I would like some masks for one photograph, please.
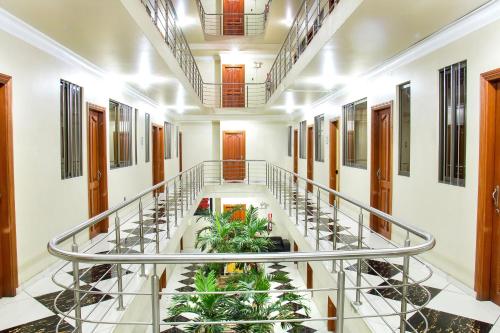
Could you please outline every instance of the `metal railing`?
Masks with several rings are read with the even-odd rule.
[[[263,12],[257,13],[230,13],[226,12],[222,13],[207,13],[201,0],[196,0],[198,10],[202,27],[205,34],[211,36],[259,36],[264,34],[268,18],[271,0],[268,1],[264,8]]]
[[[289,31],[275,60],[268,75],[266,82],[270,91],[269,96],[271,96],[309,45],[321,27],[325,19],[335,8],[338,4],[340,0],[303,0],[302,4],[299,9]]]
[[[82,332],[83,325],[91,325],[85,331],[93,332],[104,325],[125,325],[150,327],[154,333],[159,333],[162,325],[211,325],[220,324],[229,326],[239,323],[234,321],[214,322],[173,322],[160,319],[160,297],[186,294],[195,295],[199,292],[161,292],[158,265],[222,263],[322,262],[331,272],[331,278],[337,282],[328,287],[293,291],[299,293],[312,293],[318,291],[336,292],[337,315],[332,317],[274,320],[270,322],[336,321],[336,332],[343,333],[346,320],[378,318],[388,325],[387,317],[396,316],[400,318],[399,328],[390,328],[402,332],[418,332],[407,320],[409,314],[416,313],[427,319],[418,311],[428,303],[431,294],[421,284],[433,274],[426,265],[415,256],[433,248],[435,241],[430,234],[358,201],[285,169],[263,160],[218,160],[202,162],[183,172],[150,188],[52,239],[48,245],[48,252],[66,262],[53,274],[53,281],[64,290],[55,300],[55,308],[61,315],[60,325],[66,317],[75,321],[74,332]],[[303,252],[255,253],[166,253],[162,250],[168,245],[171,238],[188,221],[206,189],[212,191],[220,184],[235,183],[260,186],[264,193],[271,193],[288,217],[288,221],[283,221],[289,229],[296,228],[311,245],[311,250]],[[403,236],[402,243],[385,239],[382,246],[376,246],[365,236],[375,236],[365,222],[366,218],[375,218],[390,224],[395,232],[397,228]],[[148,297],[152,316],[138,321],[122,320],[123,312],[138,297]],[[386,285],[375,285],[363,276],[362,269],[371,269],[375,259],[402,277],[396,284],[373,269]],[[367,297],[368,291],[380,294],[386,289],[393,291],[402,300],[399,309],[386,300],[388,312],[383,311]],[[89,228],[101,222],[114,220],[114,228],[96,241],[78,241],[88,234]],[[409,296],[409,288],[421,290],[428,297],[424,303],[413,304]],[[70,292],[75,301],[70,308],[62,309],[58,301],[61,295]],[[419,265],[429,270],[424,277],[415,278],[410,275],[410,267]],[[150,291],[141,291],[141,279],[150,279]],[[107,273],[117,278],[114,283],[100,283]],[[90,275],[95,280],[90,289],[80,285],[80,281],[88,281]],[[347,313],[346,302],[353,304],[358,312],[352,315]],[[325,228],[333,233],[330,240],[324,238],[323,232]],[[133,226],[125,238],[124,227]],[[273,290],[272,293],[285,293],[291,290]],[[244,291],[218,292],[233,295]],[[66,282],[68,272],[73,278],[71,283]],[[250,321],[262,324],[270,320]],[[368,304],[368,310],[359,306],[364,303]],[[99,246],[105,242],[105,251]],[[337,245],[344,242],[343,248]],[[352,207],[356,213],[352,216]]]
[[[265,105],[266,101],[266,87],[264,83],[229,83],[217,84],[205,83],[203,87],[203,104],[217,108],[253,108]]]

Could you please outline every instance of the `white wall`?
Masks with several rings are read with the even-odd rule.
[[[0,45],[8,46],[8,52],[0,52],[0,73],[12,76],[13,100],[13,126],[16,216],[18,261],[20,281],[24,282],[38,272],[44,269],[56,259],[47,254],[46,245],[50,238],[88,219],[86,122],[87,110],[83,114],[83,176],[67,180],[61,180],[59,83],[62,78],[84,87],[84,103],[88,102],[108,108],[109,98],[122,102],[140,110],[138,129],[138,165],[114,170],[108,170],[109,203],[110,207],[152,185],[151,163],[145,163],[144,153],[144,112],[150,113],[152,122],[162,123],[170,117],[143,99],[115,83],[92,73],[79,64],[70,60],[63,51],[56,57],[0,30]],[[166,178],[176,173],[178,164],[176,160],[170,160],[165,162]]]
[[[353,85],[343,94],[329,100],[296,119],[294,126],[302,119],[306,119],[308,124],[313,124],[313,116],[325,113],[325,134],[328,142],[328,122],[341,116],[342,105],[367,97],[369,112],[368,120],[370,124],[370,108],[375,105],[394,100],[393,126],[393,215],[431,232],[437,238],[437,244],[434,250],[425,256],[427,260],[469,286],[473,287],[475,256],[476,222],[479,134],[479,78],[481,73],[500,67],[500,59],[498,55],[500,51],[500,20],[429,54],[365,81],[360,81]],[[466,186],[461,187],[438,183],[439,127],[439,108],[438,69],[466,59],[467,63]],[[398,175],[398,107],[396,95],[396,86],[407,81],[411,81],[411,176],[406,177]],[[368,170],[364,170],[340,166],[340,191],[369,204],[370,178],[370,125],[368,129]],[[321,183],[328,184],[328,146],[325,146],[325,162],[314,162],[314,179]],[[306,177],[306,160],[299,160],[299,172]]]

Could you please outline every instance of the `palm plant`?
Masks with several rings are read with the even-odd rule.
[[[266,252],[272,245],[272,241],[266,237],[262,237],[263,235],[268,234],[268,220],[264,218],[259,218],[257,207],[250,206],[250,208],[246,211],[245,220],[238,223],[238,232],[233,239],[231,239],[232,246],[235,253],[247,253]]]
[[[198,333],[219,333],[224,331],[224,325],[219,325],[203,324],[203,322],[218,321],[224,321],[227,317],[227,296],[220,294],[198,294],[194,295],[177,295],[173,297],[172,305],[169,311],[172,316],[177,316],[186,313],[195,314],[194,321],[202,323],[200,324],[193,324],[186,327],[186,331]],[[217,281],[215,272],[210,272],[206,275],[199,271],[195,276],[195,287],[197,292],[218,292],[226,289],[219,288]]]
[[[199,247],[202,251],[224,253],[231,252],[231,247],[230,240],[236,235],[236,227],[230,219],[231,215],[231,212],[218,213],[217,212],[207,217],[209,224],[196,232],[196,236],[195,247]]]

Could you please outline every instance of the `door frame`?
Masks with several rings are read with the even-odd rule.
[[[228,131],[223,131],[222,134],[222,159],[224,162],[225,158],[224,156],[225,148],[225,135],[228,134],[242,134],[243,141],[242,150],[242,158],[243,172],[242,179],[228,179],[228,181],[244,181],[246,177],[246,163],[244,162],[246,159],[246,131],[234,130],[230,130]],[[227,166],[223,163],[222,177],[225,181],[224,173],[224,170]],[[235,162],[238,163],[240,162]]]
[[[306,140],[306,177],[307,179],[314,180],[314,129],[313,125],[309,125],[308,127],[307,125]],[[313,186],[312,184],[308,182],[306,187],[308,192],[312,192],[313,190]],[[311,177],[309,179],[309,175],[310,173]],[[309,134],[312,133],[311,135]]]
[[[293,148],[293,170],[295,174],[298,174],[298,162],[299,158],[298,153],[299,153],[298,146],[298,137],[299,137],[298,133],[298,129],[294,129]],[[297,182],[297,176],[294,176],[294,182]]]
[[[389,130],[390,139],[389,160],[390,158],[389,168],[390,178],[391,180],[390,197],[387,214],[392,214],[393,194],[393,124],[393,100],[372,106],[371,111],[371,143],[370,147],[371,151],[370,174],[370,206],[376,208],[376,204],[373,195],[373,190],[377,179],[376,172],[374,165],[375,161],[375,149],[376,135],[375,126],[377,125],[374,121],[376,113],[389,108],[390,116],[390,126]],[[375,220],[372,214],[370,216],[370,228],[374,231],[378,233],[378,225],[375,225]],[[389,235],[381,235],[391,240],[392,230],[392,224],[388,223]]]
[[[152,149],[152,183],[154,187],[155,183],[155,143],[154,128],[156,128],[163,133],[163,137],[160,137],[159,143],[160,147],[160,154],[159,159],[162,166],[163,179],[160,182],[165,180],[165,129],[163,125],[152,123],[151,129],[152,139],[151,145]],[[159,188],[153,193],[161,193],[165,190],[163,186]]]
[[[329,188],[338,191],[339,189],[339,182],[338,180],[339,176],[338,169],[339,165],[337,157],[339,153],[339,141],[337,137],[340,122],[338,118],[330,120],[329,125],[329,184]],[[335,197],[333,194],[330,194],[329,199],[330,204],[333,205]],[[334,177],[332,177],[332,173],[335,173]]]
[[[16,295],[16,290],[19,284],[18,274],[16,236],[15,206],[13,148],[12,107],[12,77],[0,73],[0,89],[4,102],[0,107],[0,147],[5,148],[5,153],[0,154],[0,175],[5,181],[6,188],[0,184],[0,190],[2,193],[0,200],[0,229],[4,232],[0,232],[0,260],[1,264],[0,273],[0,298],[5,296],[12,297]]]
[[[487,300],[491,299],[490,287],[492,254],[493,246],[493,203],[491,199],[491,189],[494,181],[495,165],[495,132],[496,128],[495,123],[497,108],[490,102],[492,93],[496,93],[493,86],[493,82],[500,80],[500,68],[480,74],[480,125],[479,162],[478,191],[477,225],[476,248],[475,277],[475,285],[476,296],[478,300]]]
[[[102,186],[100,198],[103,198],[104,202],[100,202],[103,206],[102,211],[106,211],[109,207],[108,191],[107,148],[107,143],[106,114],[106,108],[93,104],[87,102],[87,171],[88,175],[87,179],[88,193],[88,203],[89,217],[93,217],[91,207],[91,195],[90,186],[91,176],[89,171],[91,163],[90,156],[90,128],[89,124],[91,111],[101,113],[104,119],[103,134],[99,143],[103,148],[99,157],[101,166],[103,164],[102,177]],[[100,232],[107,232],[109,228],[109,220],[105,219],[98,223]],[[89,227],[89,234],[91,238],[93,237]]]

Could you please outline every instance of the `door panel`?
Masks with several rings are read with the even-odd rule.
[[[0,294],[0,298],[5,296],[12,297],[16,295],[16,289],[18,285],[17,251],[16,240],[15,206],[13,152],[12,129],[12,104],[11,100],[12,96],[11,78],[0,73],[0,195]]]
[[[314,164],[313,153],[313,147],[314,149],[313,143],[314,137],[313,128],[311,125],[307,130],[307,178],[311,180],[315,179],[314,178],[313,171]],[[313,192],[313,188],[312,184],[308,183],[307,185],[307,189],[309,192]]]
[[[328,317],[331,318],[336,317],[337,315],[337,310],[334,303],[330,297],[328,297],[328,307],[327,305],[328,313]],[[334,320],[328,320],[327,324],[327,328],[329,332],[335,332],[336,330],[336,321]]]
[[[241,181],[245,180],[246,168],[244,160],[246,159],[245,154],[245,132],[223,132],[223,160],[242,160],[242,162],[224,162],[223,171],[223,176],[224,180],[229,181]]]
[[[306,283],[307,285],[307,289],[312,289],[313,287],[313,270],[309,263],[307,263],[307,279]]]
[[[107,177],[106,138],[105,109],[97,106],[89,106],[88,111],[88,180],[89,212],[90,218],[108,210]],[[108,221],[107,219],[89,228],[90,238],[94,237],[100,233],[106,233],[108,230]]]
[[[337,182],[338,174],[337,154],[338,150],[338,142],[337,138],[338,132],[338,121],[330,122],[330,130],[329,134],[330,138],[329,149],[329,178],[330,188],[334,190],[338,191],[338,180]],[[333,194],[331,194],[329,199],[331,204],[333,205],[335,199]]]
[[[373,207],[390,214],[392,209],[392,131],[391,108],[391,104],[384,104],[384,106],[372,108],[372,147],[371,204]],[[377,217],[371,216],[370,224],[372,229],[387,238],[391,238],[391,224]]]
[[[294,135],[293,162],[293,169],[294,173],[298,174],[298,130],[294,130]],[[294,176],[294,182],[298,181],[297,180],[297,176]]]
[[[153,161],[152,165],[153,169],[153,185],[157,184],[163,181],[164,179],[164,130],[162,126],[153,125],[152,129],[153,129],[152,137],[153,139]],[[157,190],[157,194],[163,192],[163,187]]]
[[[497,81],[495,85],[496,98],[495,105],[495,119],[496,117],[495,126],[495,131],[496,135],[495,142],[495,169],[493,185],[493,194],[496,190],[496,199],[492,196],[493,206],[492,213],[493,219],[492,228],[493,226],[492,235],[492,248],[491,271],[490,296],[492,301],[499,305],[500,305],[500,203],[498,203],[500,195],[498,192],[500,191],[500,81]]]
[[[223,35],[244,35],[244,0],[224,0],[223,11],[224,11],[223,22]]]
[[[223,65],[223,73],[222,102],[222,107],[232,107],[234,108],[245,107],[245,65]]]

